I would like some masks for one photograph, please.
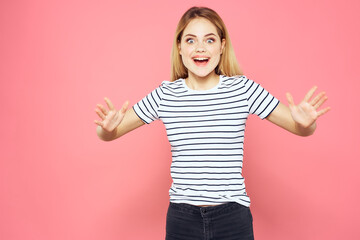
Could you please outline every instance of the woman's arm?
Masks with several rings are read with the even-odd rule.
[[[300,136],[307,136],[312,135],[316,128],[316,122],[317,118],[329,111],[330,107],[317,111],[317,109],[328,99],[324,92],[322,92],[312,99],[311,98],[318,87],[314,86],[306,95],[305,98],[301,101],[299,105],[295,105],[292,97],[290,93],[286,94],[289,105],[289,107],[285,106],[284,104],[280,103],[266,119],[275,124],[283,128],[288,131]]]
[[[117,111],[109,99],[105,97],[105,100],[108,106],[109,110],[108,110],[100,104],[97,105],[98,108],[95,110],[98,115],[101,119],[101,121],[95,120],[95,122],[98,126],[97,127],[97,134],[99,138],[105,141],[110,141],[116,139],[129,132],[145,124],[136,114],[133,109],[134,108],[127,109],[129,102],[127,101],[124,103],[121,109]]]

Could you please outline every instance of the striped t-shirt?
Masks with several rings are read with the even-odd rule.
[[[266,118],[273,110],[278,105],[279,101],[258,84],[244,76],[229,77],[220,75],[220,79],[218,85],[208,90],[193,90],[187,86],[183,78],[172,82],[166,81],[133,106],[134,111],[147,125],[156,119],[161,119],[165,125],[172,154],[171,175],[173,182],[169,192],[171,202],[178,203],[186,203],[196,205],[214,205],[229,202],[235,202],[250,207],[250,199],[246,192],[244,180],[242,174],[244,133],[246,120],[249,114],[256,114],[262,119]]]

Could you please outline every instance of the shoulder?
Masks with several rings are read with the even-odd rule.
[[[182,79],[178,79],[174,81],[162,81],[162,84],[161,82],[160,87],[167,88],[177,88],[182,86]]]
[[[179,93],[184,92],[185,88],[184,89],[183,79],[177,79],[179,80],[171,81],[164,81],[160,84],[159,89],[164,93],[171,94],[175,94]]]
[[[248,78],[244,75],[237,75],[235,76],[222,76],[222,88],[226,88],[241,87],[247,86],[252,84],[254,82]]]

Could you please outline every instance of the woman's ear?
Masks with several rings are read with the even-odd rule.
[[[222,55],[226,42],[225,38],[222,39],[221,48],[221,53]]]
[[[181,55],[181,44],[178,40],[177,45],[179,54]]]

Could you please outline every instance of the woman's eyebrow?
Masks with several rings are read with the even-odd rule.
[[[207,34],[203,37],[207,37],[212,35],[216,36],[217,35],[213,33],[209,33]],[[183,37],[191,36],[194,37],[198,37],[196,35],[192,34],[187,34]]]

